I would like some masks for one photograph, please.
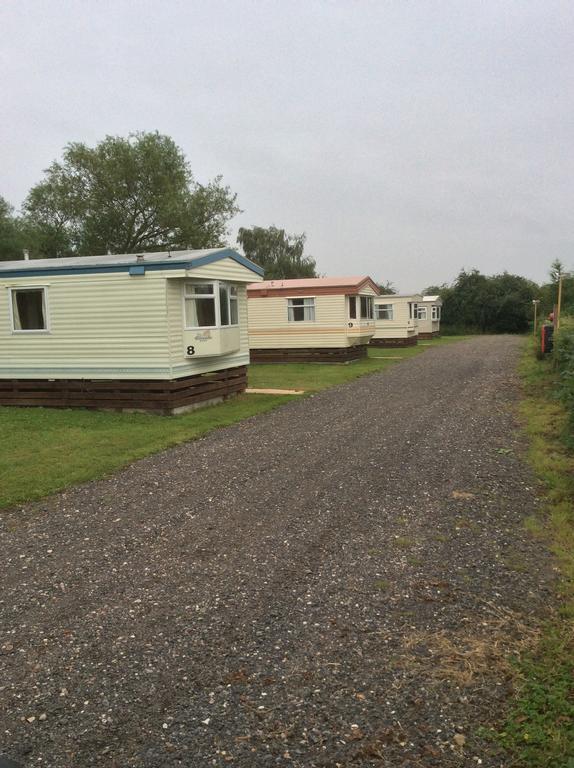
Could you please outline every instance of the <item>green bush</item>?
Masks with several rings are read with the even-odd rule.
[[[554,334],[554,348],[553,355],[556,367],[560,375],[560,386],[561,394],[571,415],[572,420],[574,421],[574,316],[561,317],[560,329]]]

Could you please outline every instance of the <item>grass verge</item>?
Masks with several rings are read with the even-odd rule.
[[[504,745],[514,756],[513,766],[524,768],[574,768],[574,450],[569,415],[557,397],[558,379],[549,360],[536,360],[533,345],[529,344],[521,363],[520,370],[525,396],[521,406],[521,413],[529,440],[528,459],[545,488],[545,501],[543,517],[529,520],[528,525],[533,532],[549,543],[556,556],[561,574],[559,586],[560,606],[556,616],[544,629],[541,640],[534,651],[517,662],[518,686],[516,699],[500,737]]]

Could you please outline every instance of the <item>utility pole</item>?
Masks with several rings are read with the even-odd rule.
[[[537,331],[537,314],[538,306],[540,302],[540,300],[533,299],[532,302],[534,309],[534,317],[533,332],[533,336],[536,337]]]

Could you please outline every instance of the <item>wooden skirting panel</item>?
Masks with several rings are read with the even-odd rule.
[[[439,332],[435,332],[427,332],[419,333],[418,336],[420,340],[430,340],[439,336]]]
[[[261,349],[250,349],[250,358],[252,363],[278,363],[301,362],[334,363],[345,363],[366,358],[367,354],[367,344],[348,347],[338,348],[283,348]]]
[[[370,342],[370,346],[391,348],[415,346],[419,338],[422,338],[420,334],[418,336],[414,336],[403,338],[372,338]]]
[[[31,406],[120,410],[140,410],[166,414],[195,407],[205,401],[221,400],[245,390],[247,386],[247,368],[243,366],[215,372],[169,380],[104,380],[75,379],[59,380],[0,379],[0,406]]]

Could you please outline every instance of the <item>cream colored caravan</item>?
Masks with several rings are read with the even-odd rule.
[[[375,302],[375,332],[370,342],[371,346],[394,347],[415,345],[418,339],[419,331],[417,316],[418,308],[423,297],[419,294],[399,295],[395,294],[378,296]]]
[[[420,339],[430,339],[440,334],[440,325],[442,306],[442,301],[439,295],[433,296],[423,296],[417,312]]]
[[[0,262],[0,404],[123,408],[173,412],[207,401],[211,402],[244,389],[249,360],[246,286],[262,276],[262,270],[236,251],[223,249]]]
[[[375,330],[373,301],[379,294],[379,288],[370,277],[357,277],[292,279],[259,282],[248,286],[248,323],[251,358],[253,362],[285,362],[292,361],[347,362],[366,356],[367,346]]]

